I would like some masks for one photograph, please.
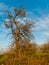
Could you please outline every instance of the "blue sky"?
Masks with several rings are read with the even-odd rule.
[[[6,18],[3,12],[3,11],[8,9],[12,10],[14,7],[18,8],[23,5],[27,13],[27,17],[34,21],[36,26],[34,29],[35,30],[34,34],[36,43],[41,44],[49,39],[49,0],[0,0],[0,49],[2,49],[3,47],[3,49],[7,47],[9,45],[9,41],[10,39],[9,38],[5,38],[7,33],[10,31],[8,30],[4,27],[2,23],[3,23]]]

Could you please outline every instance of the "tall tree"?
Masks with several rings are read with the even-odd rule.
[[[18,19],[23,19],[25,16],[26,18],[26,10],[25,12],[24,8],[22,8],[18,9],[14,8],[14,12],[13,16],[10,12],[10,11],[7,10],[7,15],[8,21],[5,21],[4,23],[6,27],[6,28],[10,28],[11,32],[12,33],[8,33],[13,35],[13,37],[14,41],[15,40],[14,44],[18,49],[19,47],[19,43],[27,41],[28,43],[32,38],[33,40],[33,36],[34,37],[32,33],[34,31],[31,31],[31,28],[34,28],[34,23],[31,21],[27,19],[22,21],[24,21],[23,25],[21,22],[21,20],[19,22]]]

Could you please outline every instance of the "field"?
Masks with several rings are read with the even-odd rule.
[[[49,65],[49,53],[43,53],[39,52],[41,53],[37,52],[39,53],[30,54],[26,54],[19,56],[14,55],[16,54],[8,54],[0,55],[0,65]]]

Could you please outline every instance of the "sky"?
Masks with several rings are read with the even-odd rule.
[[[32,20],[33,20],[34,23],[35,21],[35,26],[34,30],[35,30],[33,33],[35,37],[35,40],[37,44],[41,44],[48,40],[49,40],[49,0],[0,0],[0,50],[3,49],[4,49],[9,46],[11,42],[10,43],[10,38],[9,37],[7,38],[6,36],[9,31],[9,30],[6,29],[3,24],[5,19],[6,19],[5,14],[3,11],[8,10],[12,10],[14,8],[18,8],[23,5],[27,13],[27,17]]]

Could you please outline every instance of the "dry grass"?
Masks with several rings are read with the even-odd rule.
[[[6,53],[0,56],[0,65],[49,65],[49,53],[37,52],[34,50],[33,50],[32,46],[29,45],[29,46],[24,49],[13,49],[8,53]],[[13,51],[13,52],[12,53],[12,51]]]

